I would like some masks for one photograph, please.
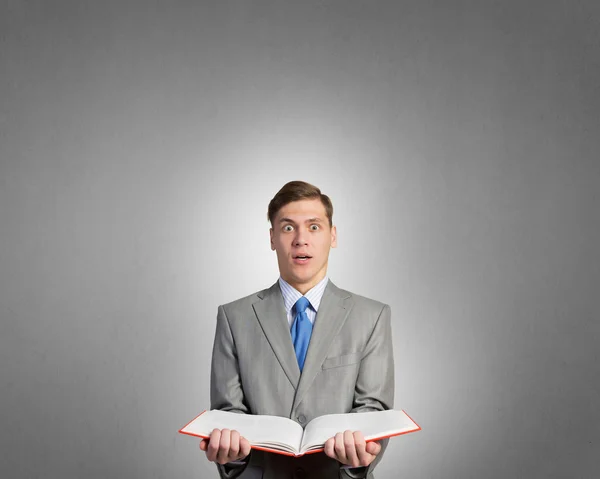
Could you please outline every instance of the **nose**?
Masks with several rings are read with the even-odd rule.
[[[305,245],[307,244],[306,237],[307,233],[300,229],[298,229],[296,234],[294,238],[294,245],[296,246]]]

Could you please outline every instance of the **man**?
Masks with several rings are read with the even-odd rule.
[[[281,278],[269,288],[219,307],[212,359],[211,382],[211,408],[245,414],[263,414],[287,417],[304,426],[312,419],[325,414],[387,410],[393,408],[394,376],[390,306],[339,288],[326,277],[330,248],[337,246],[337,231],[332,221],[333,209],[330,199],[315,186],[301,181],[292,181],[283,186],[271,201],[268,208],[271,249],[276,251]],[[214,429],[209,440],[201,440],[200,447],[210,461],[216,462],[221,479],[274,478],[362,478],[373,479],[372,472],[386,449],[388,439],[366,443],[361,431],[341,431],[326,442],[324,452],[306,455],[297,458],[251,449],[247,440],[236,431]]]

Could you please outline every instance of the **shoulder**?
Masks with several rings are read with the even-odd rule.
[[[227,315],[234,312],[246,310],[252,307],[253,304],[262,299],[265,295],[271,291],[276,287],[278,287],[278,283],[276,283],[270,287],[257,291],[251,294],[245,296],[223,304],[219,306],[219,309],[223,309]]]
[[[389,305],[379,300],[369,297],[362,295],[356,293],[339,287],[330,282],[331,286],[335,293],[342,297],[348,298],[353,304],[353,308],[358,308],[362,310],[367,310],[373,312],[381,312],[385,307],[389,307]]]

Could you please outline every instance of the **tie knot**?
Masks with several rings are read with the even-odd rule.
[[[305,311],[310,303],[309,304],[309,300],[305,297],[303,296],[297,300],[295,304],[295,307],[296,313],[305,312]]]

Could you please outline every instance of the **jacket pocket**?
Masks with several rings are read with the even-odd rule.
[[[322,370],[327,369],[355,364],[360,362],[362,357],[362,351],[358,351],[360,352],[356,352],[340,356],[332,357],[325,359],[322,365]]]

